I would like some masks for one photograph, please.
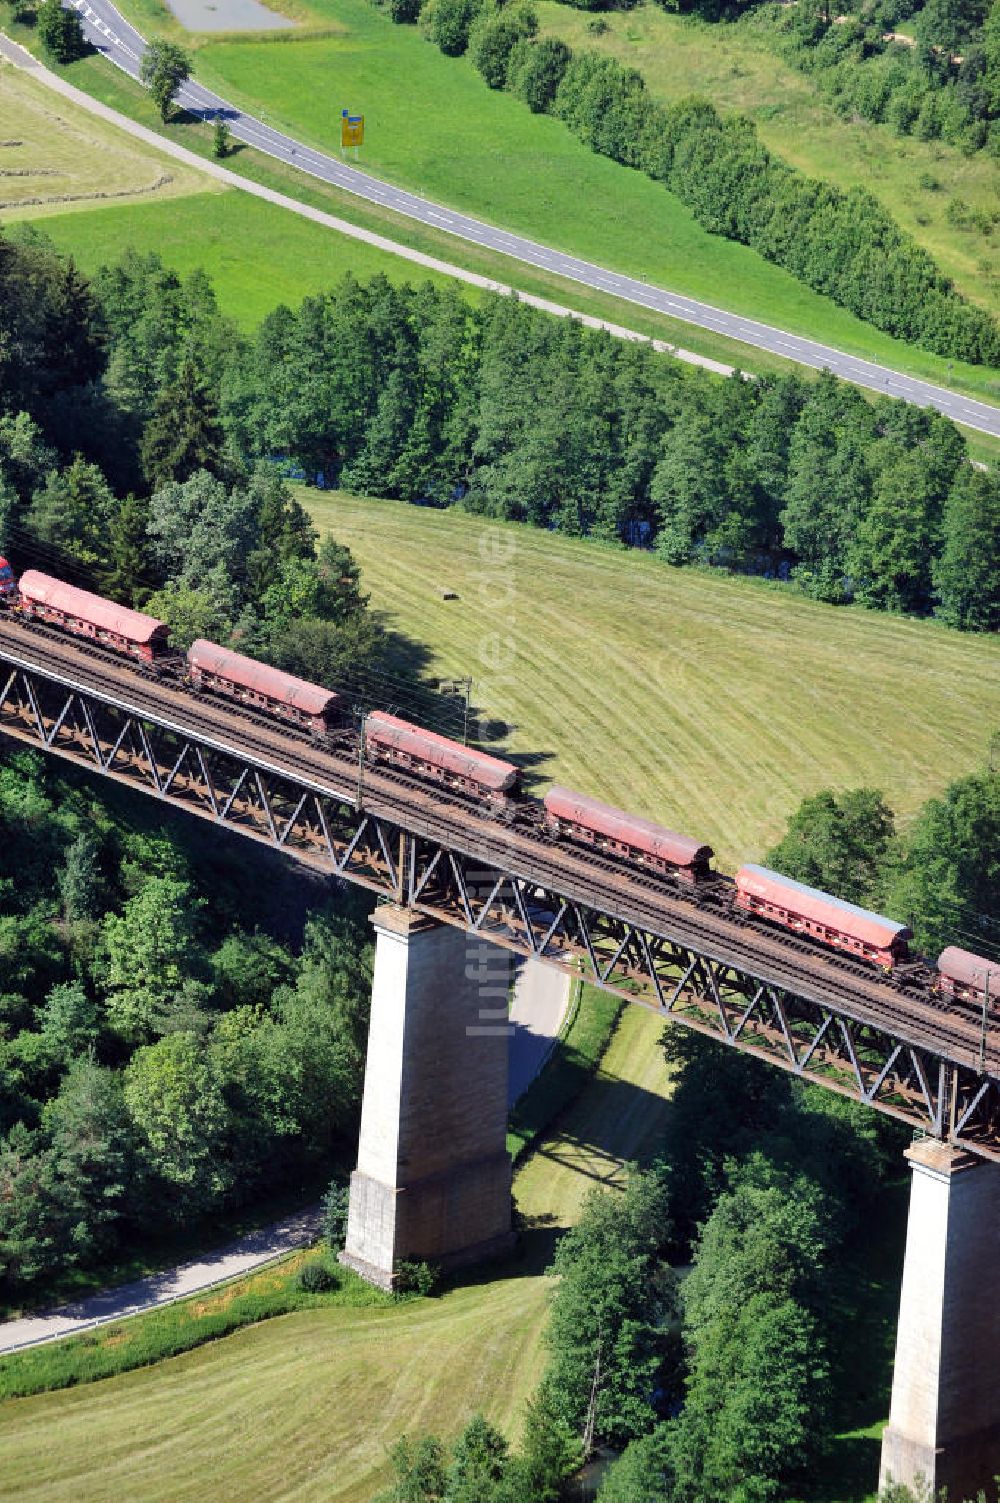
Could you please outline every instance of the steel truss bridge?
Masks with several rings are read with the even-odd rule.
[[[1000,1160],[1000,1024],[884,978],[873,969],[730,910],[720,883],[703,893],[633,872],[609,859],[545,840],[539,831],[508,826],[439,792],[364,766],[349,749],[330,752],[277,725],[155,679],[57,635],[4,620],[0,622],[0,731],[288,854],[308,864],[467,931],[474,946],[486,941],[550,963],[720,1041],[989,1158]]]

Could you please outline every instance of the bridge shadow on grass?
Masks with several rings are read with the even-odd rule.
[[[488,1283],[499,1277],[536,1277],[548,1269],[560,1241],[578,1217],[579,1209],[588,1191],[623,1187],[626,1164],[648,1165],[660,1151],[663,1124],[670,1109],[670,1101],[632,1083],[598,1074],[553,1122],[542,1139],[519,1164],[514,1189],[521,1224],[518,1248],[509,1259],[455,1277],[462,1284]]]

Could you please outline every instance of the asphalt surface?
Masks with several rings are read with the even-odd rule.
[[[0,1355],[69,1336],[146,1311],[210,1288],[250,1272],[287,1253],[314,1241],[319,1234],[322,1217],[319,1207],[312,1207],[244,1236],[228,1246],[163,1272],[90,1296],[54,1310],[0,1323]],[[510,1016],[508,1098],[512,1106],[544,1065],[558,1037],[569,999],[570,977],[551,966],[531,960],[518,964]]]
[[[570,993],[570,978],[558,968],[536,960],[518,961],[510,1019],[512,1027],[509,1043],[508,1078],[508,1101],[512,1107],[542,1067],[554,1046],[566,1012]]]
[[[1000,408],[854,357],[805,338],[656,287],[514,234],[393,186],[298,141],[242,111],[192,79],[178,93],[176,102],[193,115],[211,121],[221,117],[228,123],[233,137],[322,181],[436,229],[648,309],[703,328],[816,369],[828,369],[836,376],[874,391],[935,409],[970,428],[1000,437]],[[108,0],[63,0],[79,12],[86,36],[96,49],[131,76],[137,79],[145,41]]]

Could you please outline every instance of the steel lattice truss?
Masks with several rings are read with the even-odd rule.
[[[366,809],[355,788],[326,786],[244,755],[88,689],[71,688],[35,670],[0,661],[0,729],[314,865],[466,930],[473,944],[485,941],[561,966],[591,982],[787,1070],[942,1137],[960,1140],[972,1151],[1000,1161],[1000,1086],[972,1060],[925,1047],[851,1014],[849,1003],[830,1007],[783,989],[747,970],[560,893],[536,877],[476,857]]]

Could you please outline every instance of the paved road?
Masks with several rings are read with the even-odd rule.
[[[553,1047],[566,1013],[570,995],[571,979],[555,967],[536,960],[518,962],[510,1020],[514,1027],[510,1038],[508,1076],[508,1101],[512,1107],[541,1068]]]
[[[0,1324],[0,1354],[68,1336],[171,1302],[239,1276],[316,1239],[322,1218],[319,1208],[311,1208],[248,1235],[222,1249],[172,1269],[97,1294],[49,1312]]]
[[[884,394],[938,409],[949,417],[979,431],[1000,436],[1000,409],[852,356],[807,339],[645,283],[480,221],[384,182],[308,146],[245,113],[193,80],[178,93],[178,102],[194,115],[211,120],[221,116],[227,121],[234,137],[327,183],[420,222],[529,265],[610,294],[631,303],[713,331],[812,368],[827,368],[843,379]],[[100,52],[133,77],[137,77],[145,41],[108,0],[63,0],[79,12],[87,37]]]
[[[315,1240],[321,1225],[321,1210],[312,1207],[247,1235],[228,1246],[190,1262],[137,1281],[105,1291],[51,1311],[0,1324],[0,1355],[71,1335],[164,1305],[238,1277]],[[519,965],[510,1017],[514,1026],[509,1038],[509,1100],[512,1105],[541,1068],[554,1045],[566,1011],[571,979],[552,967],[533,960]]]

